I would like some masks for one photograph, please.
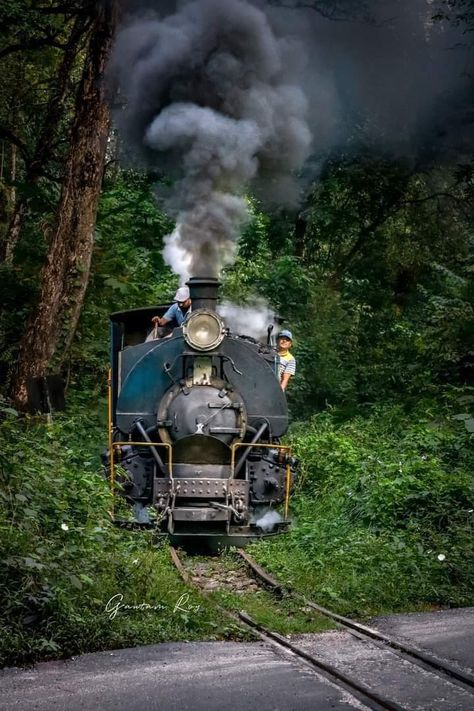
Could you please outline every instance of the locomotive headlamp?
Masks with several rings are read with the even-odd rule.
[[[203,351],[211,350],[219,346],[223,339],[225,334],[225,327],[218,315],[214,312],[202,309],[191,314],[183,325],[183,331],[184,337],[189,346],[195,349]]]

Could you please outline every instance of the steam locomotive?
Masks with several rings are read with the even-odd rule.
[[[278,380],[278,355],[268,339],[264,345],[250,337],[232,333],[216,311],[219,283],[215,278],[191,278],[188,282],[193,310],[182,326],[174,329],[169,337],[144,342],[153,315],[162,316],[168,307],[135,309],[111,315],[111,374],[109,384],[109,445],[106,465],[111,485],[132,507],[137,521],[143,526],[151,526],[179,541],[184,538],[214,538],[225,544],[241,545],[254,538],[279,533],[287,528],[288,496],[297,465],[288,448],[279,443],[288,426],[287,402]],[[285,502],[285,517],[277,516],[274,507]]]

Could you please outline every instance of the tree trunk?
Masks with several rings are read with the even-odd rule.
[[[20,409],[27,406],[27,383],[29,378],[45,375],[64,333],[67,342],[69,328],[75,328],[85,293],[93,245],[96,212],[102,181],[109,122],[109,111],[104,95],[103,76],[106,63],[110,53],[116,22],[116,3],[103,2],[96,5],[96,15],[87,52],[82,79],[78,92],[69,156],[66,165],[64,182],[58,207],[55,228],[43,272],[39,302],[30,319],[20,344],[18,367],[12,389],[13,398]]]
[[[0,197],[1,201],[0,208],[0,229],[2,241],[8,250],[8,245],[7,238],[9,234],[9,229],[12,217],[11,216],[16,204],[16,190],[15,183],[17,176],[17,146],[14,144],[10,144],[9,178],[4,181],[4,163],[5,157],[3,151],[2,156],[2,167],[0,179],[1,193]],[[2,142],[3,147],[4,152],[4,142]]]
[[[77,264],[80,264],[80,270],[75,279],[71,280],[66,287],[64,297],[64,315],[67,322],[67,333],[65,341],[62,346],[62,350],[59,361],[59,368],[62,368],[72,346],[81,314],[85,296],[89,280],[94,240],[94,234],[92,229],[89,240],[84,240],[81,246],[76,253]]]
[[[13,186],[10,191],[9,210],[11,214],[9,225],[4,244],[4,254],[2,255],[6,263],[11,263],[14,249],[19,237],[24,209],[22,202],[17,200],[17,192],[14,186],[16,179],[16,159],[17,147],[12,144],[12,158],[11,181]],[[12,159],[15,155],[15,160]]]

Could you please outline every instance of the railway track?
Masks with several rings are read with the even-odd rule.
[[[378,710],[405,711],[413,709],[428,709],[432,711],[464,711],[474,707],[474,675],[434,655],[339,614],[312,601],[281,583],[271,576],[246,553],[240,549],[236,555],[236,561],[244,564],[260,587],[274,593],[276,598],[289,597],[304,605],[304,610],[309,610],[332,621],[346,637],[336,639],[336,645],[347,646],[346,638],[350,638],[350,654],[357,659],[368,658],[372,660],[363,673],[345,660],[343,654],[327,654],[315,638],[309,645],[305,639],[312,635],[301,635],[296,639],[290,639],[258,622],[244,610],[234,612],[219,604],[220,609],[234,621],[251,631],[257,637],[273,647],[292,655],[298,661],[350,694],[367,708]],[[176,549],[170,548],[172,560],[185,582],[198,588],[206,595],[213,595],[212,590],[205,589],[192,570],[184,565]],[[315,635],[320,640],[327,635]],[[374,670],[371,677],[370,666]],[[423,696],[423,705],[419,704]]]

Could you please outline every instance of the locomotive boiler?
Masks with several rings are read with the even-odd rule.
[[[137,520],[145,526],[153,526],[174,538],[212,538],[239,546],[252,538],[279,533],[287,527],[288,498],[296,464],[288,448],[279,441],[288,428],[288,413],[285,395],[279,384],[277,352],[270,343],[260,343],[245,335],[232,333],[216,310],[219,282],[213,278],[191,278],[188,283],[193,309],[182,326],[174,329],[169,337],[144,342],[152,316],[164,314],[166,307],[138,309],[111,314],[111,371],[109,397],[109,442],[107,468],[111,484],[133,508]],[[273,514],[275,507],[284,503],[284,517]]]

